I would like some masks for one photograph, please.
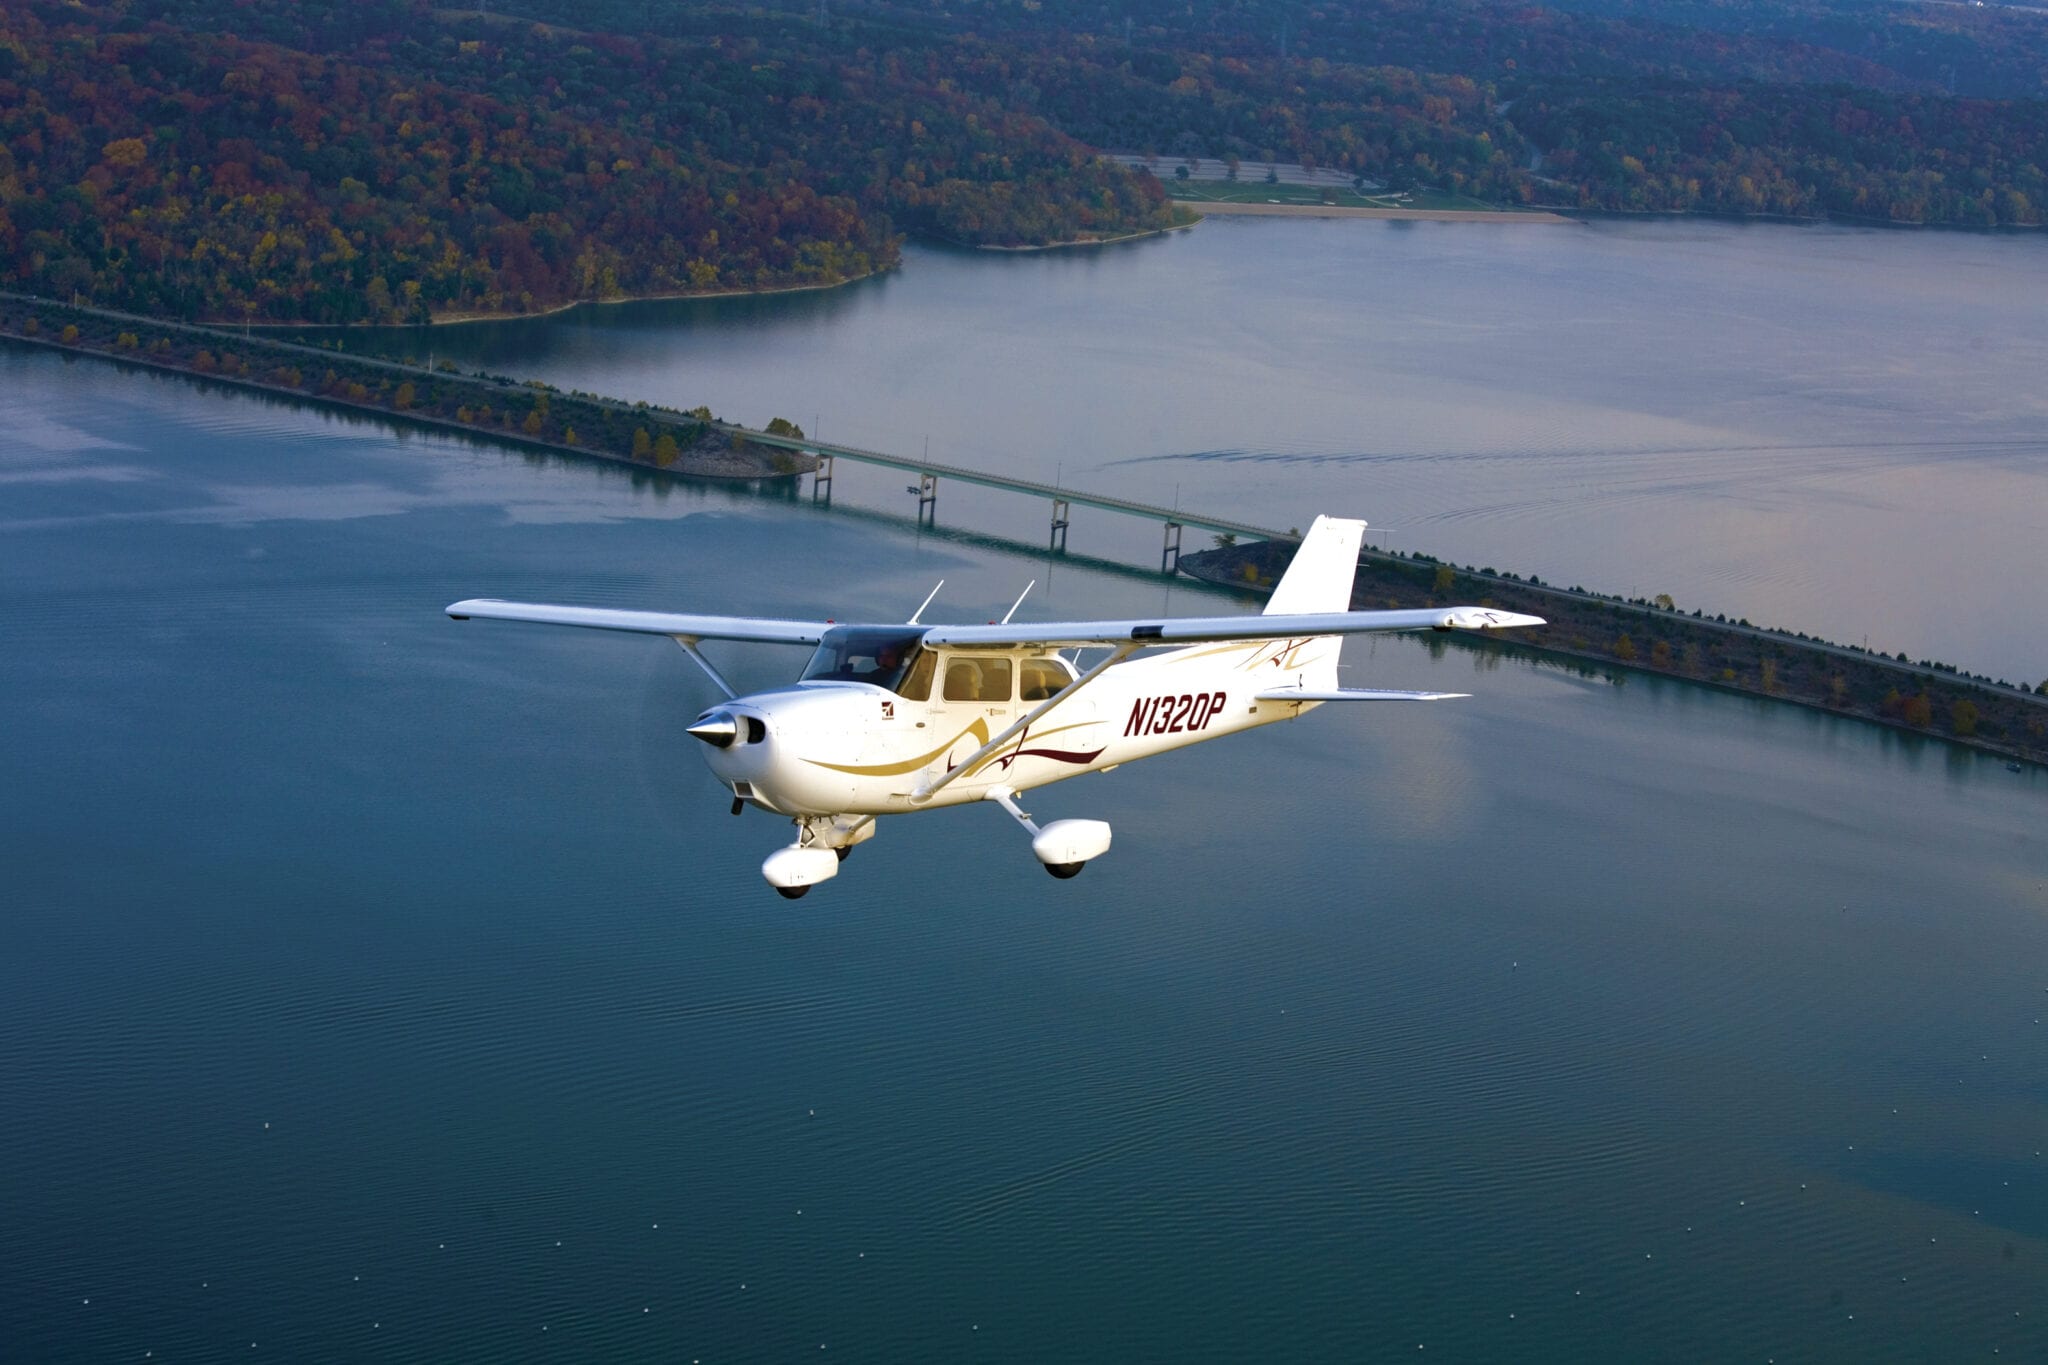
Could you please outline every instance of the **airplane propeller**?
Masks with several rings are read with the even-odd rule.
[[[719,708],[706,713],[686,729],[689,734],[714,748],[725,749],[733,744],[739,733],[738,721],[729,713]]]

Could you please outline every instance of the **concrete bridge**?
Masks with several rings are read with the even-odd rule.
[[[1049,545],[1054,550],[1065,551],[1071,507],[1086,507],[1158,522],[1162,527],[1162,572],[1173,572],[1178,566],[1183,528],[1261,540],[1297,539],[1295,534],[1239,521],[917,458],[797,437],[770,435],[743,427],[719,424],[735,440],[772,446],[816,457],[822,462],[813,479],[813,497],[829,501],[836,462],[845,460],[897,470],[916,477],[919,483],[909,490],[919,497],[919,519],[936,521],[937,490],[942,479],[1043,499],[1050,504]]]

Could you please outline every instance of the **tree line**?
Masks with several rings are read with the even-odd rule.
[[[1173,216],[1163,194],[1039,121],[949,88],[935,73],[899,66],[842,69],[780,55],[744,38],[697,43],[572,31],[485,15],[449,15],[422,4],[292,0],[252,8],[225,0],[111,0],[99,5],[0,0],[0,264],[15,287],[175,316],[327,323],[420,321],[453,313],[527,311],[585,299],[833,284],[895,264],[905,227],[979,244],[1034,243],[1165,226]],[[255,38],[229,36],[254,17]]]
[[[1098,160],[1094,148],[1305,163],[1404,188],[1438,187],[1496,201],[1591,209],[1853,217],[1968,226],[2039,225],[2048,188],[2048,26],[1952,6],[1895,6],[1878,13],[1830,0],[1559,0],[1549,7],[1490,0],[1355,0],[1340,7],[1260,0],[1193,6],[1160,0],[779,0],[783,8],[709,0],[502,0],[487,11],[442,10],[415,0],[0,0],[0,284],[172,316],[238,321],[384,323],[547,309],[578,300],[829,285],[893,266],[906,233],[983,246],[1043,245],[1168,227],[1176,212],[1154,179]]]

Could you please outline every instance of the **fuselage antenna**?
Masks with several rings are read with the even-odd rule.
[[[931,591],[906,623],[914,625],[922,623],[918,619],[943,586],[945,580],[941,579]]]
[[[1015,612],[1021,605],[1025,598],[1035,586],[1036,581],[1034,578],[1025,588],[1002,619],[1001,624],[1008,624]]]

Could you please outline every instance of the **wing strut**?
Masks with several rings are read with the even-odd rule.
[[[738,693],[700,650],[696,638],[687,636],[673,636],[675,641],[704,672],[710,680],[729,699],[737,699]]]
[[[1117,644],[1108,655],[1052,696],[984,744],[964,761],[936,779],[921,784],[911,797],[913,804],[923,805],[939,790],[977,767],[980,763],[1057,706],[1070,698],[1111,667],[1147,645],[1148,641],[1125,641]]]

